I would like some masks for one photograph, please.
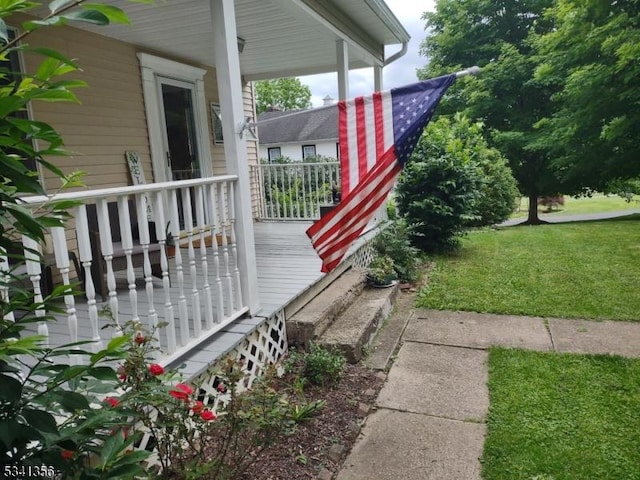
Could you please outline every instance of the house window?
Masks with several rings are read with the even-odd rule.
[[[314,145],[303,145],[302,148],[302,156],[303,160],[304,160],[311,157],[316,157],[316,146]]]
[[[21,81],[21,76],[24,71],[19,51],[12,50],[6,59],[0,62],[0,70],[4,75],[0,75],[0,87],[5,87]],[[27,168],[32,171],[37,171],[37,164],[35,158],[23,159]],[[27,110],[20,110],[15,113],[15,117],[26,120],[29,120],[29,114]],[[14,40],[17,32],[10,28],[7,33],[9,41]],[[6,153],[15,153],[22,156],[22,152],[12,151],[12,149],[5,149]]]
[[[338,143],[336,143],[336,159],[339,160],[340,160],[340,144]]]
[[[268,148],[268,157],[269,163],[273,163],[280,159],[282,156],[280,147],[275,147],[271,148]]]
[[[215,144],[223,144],[224,141],[223,136],[221,113],[220,104],[216,103],[211,103],[212,126],[213,130]]]

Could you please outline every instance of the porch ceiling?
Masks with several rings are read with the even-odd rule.
[[[384,62],[384,46],[408,41],[409,35],[382,0],[256,0],[235,0],[237,34],[246,41],[240,57],[242,75],[247,80],[253,80],[336,71],[336,39],[346,39],[349,45],[350,68],[363,68]],[[115,25],[97,28],[85,27],[100,33],[160,53],[188,60],[198,64],[215,66],[212,25],[209,0],[158,1],[154,6],[116,0],[112,3],[127,11],[133,26]]]

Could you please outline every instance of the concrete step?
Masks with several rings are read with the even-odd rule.
[[[399,291],[399,284],[386,288],[366,288],[355,300],[333,323],[318,339],[318,343],[327,347],[336,347],[340,349],[350,363],[357,363],[363,358],[363,350],[372,342],[376,333],[390,313]]]
[[[376,370],[387,370],[399,346],[401,338],[410,320],[415,317],[415,311],[413,305],[415,301],[415,293],[401,290],[398,295],[392,312],[383,324],[372,343],[364,363],[369,368]]]
[[[286,320],[288,344],[304,349],[308,347],[309,342],[314,341],[321,336],[343,311],[351,305],[364,289],[366,280],[363,274],[350,268],[336,279],[321,292],[320,292],[300,310]]]

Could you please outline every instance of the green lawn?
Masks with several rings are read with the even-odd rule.
[[[497,348],[491,350],[489,358],[490,408],[488,422],[488,434],[482,459],[484,480],[640,480],[640,361],[608,356],[595,356],[529,352]]]
[[[591,197],[586,197],[576,198],[565,196],[565,206],[552,210],[551,215],[573,215],[593,213],[600,213],[614,211],[635,210],[640,209],[640,203],[637,199],[629,203],[620,197],[612,195],[610,196],[599,194]],[[512,218],[519,218],[526,217],[528,209],[528,198],[522,198],[519,204],[519,208],[512,216]],[[539,207],[539,212],[543,214],[547,213],[543,207]]]
[[[437,258],[427,286],[418,294],[418,305],[427,308],[570,318],[605,319],[640,321],[640,215],[635,215],[624,219],[508,228],[473,232],[464,239],[462,250],[453,256]]]

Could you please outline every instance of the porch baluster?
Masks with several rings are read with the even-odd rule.
[[[169,268],[166,245],[167,241],[167,233],[165,229],[166,224],[162,191],[156,191],[154,197],[154,205],[153,209],[155,216],[157,237],[161,247],[161,264],[164,301],[165,322],[167,323],[166,329],[168,353],[171,354],[175,352],[177,348],[175,321],[172,302],[171,303]],[[177,237],[179,232],[171,232]]]
[[[225,314],[230,316],[233,312],[233,303],[232,281],[230,272],[228,238],[227,240],[228,218],[227,210],[229,203],[233,203],[233,199],[229,197],[225,198],[225,188],[226,184],[220,186],[219,193],[219,201],[221,216],[220,214],[221,239],[223,254],[224,271],[223,275],[224,279],[224,289],[226,294],[225,309]]]
[[[148,323],[150,331],[157,333],[158,317],[154,303],[154,294],[152,270],[149,254],[150,241],[149,224],[147,220],[148,211],[147,204],[147,198],[145,194],[137,194],[135,197],[135,203],[137,212],[140,245],[143,251],[143,270],[147,300],[149,305],[148,310]]]
[[[283,198],[282,211],[282,216],[278,218],[283,218],[287,217],[288,210],[286,201],[284,193],[286,188],[285,183],[284,165],[278,165],[277,169],[279,173],[280,177],[280,183],[281,181],[280,189],[281,197]],[[280,207],[280,203],[278,200],[278,204]]]
[[[96,292],[91,272],[92,258],[92,254],[86,207],[86,205],[82,204],[75,208],[75,217],[79,256],[81,264],[84,270],[84,287],[90,324],[92,335],[92,348],[97,352],[103,348],[98,325],[98,313],[95,296]],[[101,261],[101,259],[96,259],[96,261]]]
[[[289,218],[295,218],[294,211],[294,201],[290,197],[292,190],[292,182],[291,184],[292,176],[292,168],[289,166],[285,166],[284,169],[287,182],[287,191],[288,195],[284,198],[289,197],[288,202],[287,202],[289,206],[287,216]],[[298,196],[296,195],[296,201]]]
[[[69,273],[70,269],[69,254],[66,239],[64,227],[53,227],[51,230],[52,241],[54,250],[56,265],[61,274],[63,285],[65,286],[64,299],[66,309],[69,332],[70,332],[71,342],[78,342],[78,321],[76,313],[75,300],[70,283]]]
[[[205,316],[206,328],[210,330],[213,326],[213,310],[208,268],[206,241],[210,238],[211,233],[211,229],[205,222],[205,202],[204,187],[200,185],[196,187],[195,194],[196,192],[196,216],[199,232],[201,261],[203,278],[204,283],[203,288]],[[212,243],[216,241],[215,236],[213,236]]]
[[[0,300],[7,303],[10,301],[9,290],[7,286],[9,282],[11,277],[8,273],[10,269],[8,261],[8,258],[4,249],[0,248]],[[16,321],[13,312],[14,311],[9,311],[4,315],[4,319],[12,322]]]
[[[98,221],[101,248],[106,266],[107,274],[107,284],[109,300],[109,308],[113,319],[117,326],[118,330],[115,334],[120,334],[121,330],[119,322],[118,302],[116,288],[116,281],[112,263],[113,255],[113,250],[112,235],[110,225],[110,220],[108,212],[107,198],[100,198],[96,204],[96,209]]]
[[[127,269],[126,267],[129,297],[131,303],[132,315],[132,319],[135,323],[140,321],[138,310],[138,300],[136,286],[136,277],[133,265],[133,238],[131,230],[132,225],[131,218],[128,206],[128,199],[125,195],[118,198],[118,208],[120,227],[122,245],[126,258]]]
[[[235,189],[233,181],[228,183],[229,195],[228,194],[229,202],[229,209],[230,231],[231,249],[234,268],[233,267],[234,293],[234,311],[237,311],[241,309],[243,305],[242,300],[242,295],[240,273],[238,265],[237,246],[235,228],[235,203],[233,199],[235,198]]]
[[[218,187],[216,183],[209,185],[208,203],[211,216],[212,229],[213,239],[212,243],[215,281],[214,282],[216,313],[216,322],[221,322],[224,317],[224,298],[222,281],[220,275],[220,263],[218,242],[217,240],[220,230],[219,225],[218,208],[220,207],[217,203],[217,193]]]
[[[42,276],[40,260],[41,251],[40,246],[35,240],[23,235],[22,237],[25,255],[27,273],[32,284],[34,293],[34,302],[40,305],[35,311],[36,317],[40,319],[38,322],[37,333],[45,338],[43,345],[49,347],[49,335],[48,326],[45,318],[46,312],[42,304],[43,300],[40,284]]]
[[[309,169],[308,165],[302,165],[299,167],[303,170],[300,173],[300,179],[302,182],[302,210],[304,213],[304,218],[308,218],[309,216],[307,213],[307,205],[308,201],[307,194],[307,173]]]
[[[178,209],[177,192],[173,188],[169,193],[169,205],[171,218],[172,232],[175,232],[176,238],[175,262],[176,268],[176,275],[178,286],[179,295],[178,300],[178,310],[180,325],[180,335],[181,345],[187,345],[190,336],[188,320],[188,310],[186,298],[184,291],[184,275],[182,261],[180,227]]]
[[[191,294],[191,298],[193,318],[194,334],[195,338],[199,338],[202,332],[201,315],[198,286],[197,285],[197,270],[194,245],[193,245],[196,228],[194,225],[193,218],[191,188],[182,188],[182,204],[185,223],[185,228],[187,235],[188,254],[190,275],[192,285]]]

